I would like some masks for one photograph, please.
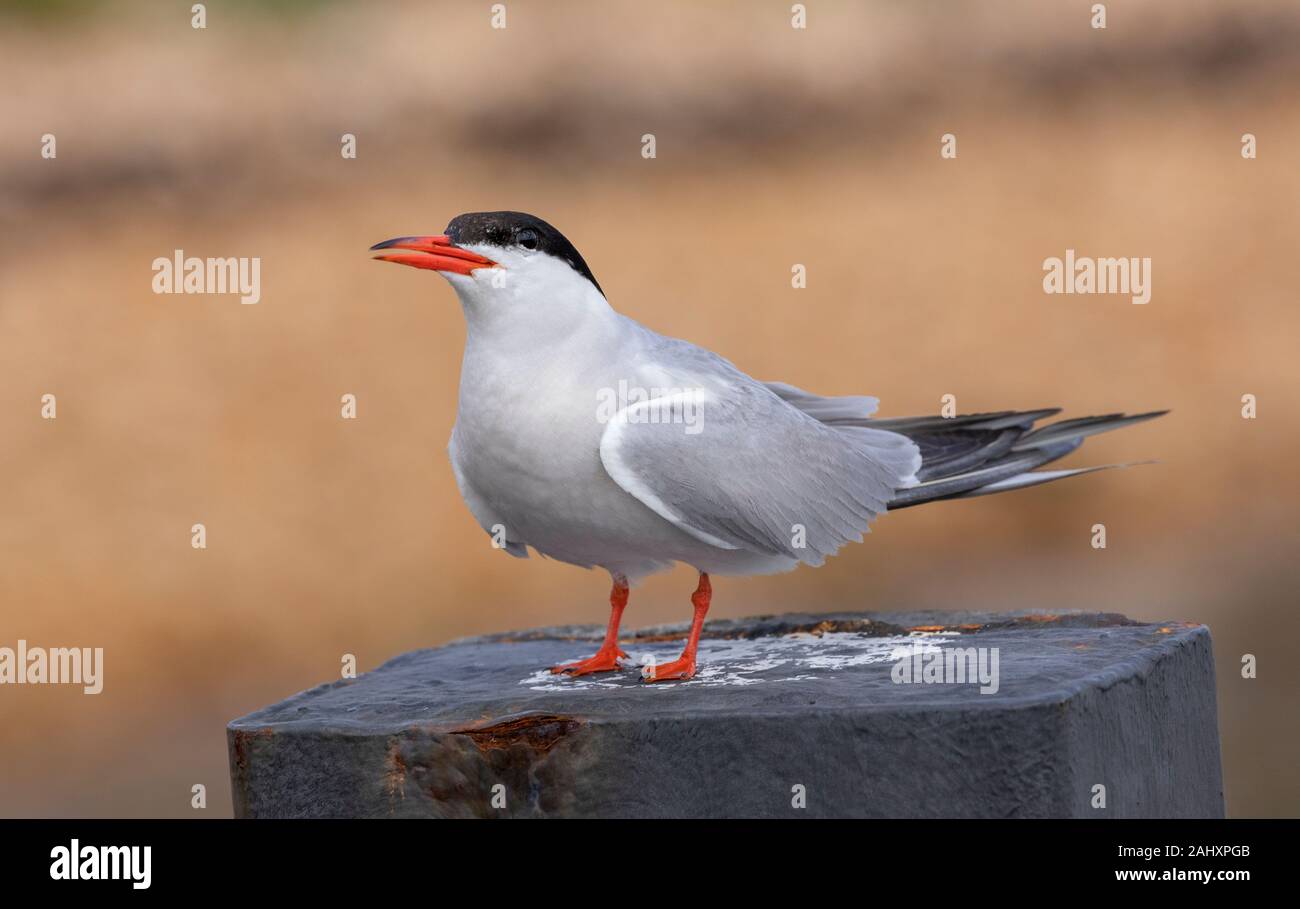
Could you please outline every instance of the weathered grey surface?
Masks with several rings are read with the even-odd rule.
[[[551,676],[544,667],[590,655],[601,629],[572,627],[479,638],[404,654],[358,679],[319,686],[231,723],[228,731],[235,814],[244,817],[322,816],[439,817],[558,816],[678,817],[753,816],[956,817],[989,816],[1162,817],[1223,816],[1211,640],[1207,627],[1181,623],[1137,624],[1116,615],[1019,616],[837,613],[709,622],[701,647],[699,676],[688,683],[641,684],[635,669],[574,679]],[[978,684],[894,684],[890,670],[915,641],[928,653],[969,647],[998,648],[1000,690],[981,695]],[[675,658],[682,643],[661,627],[622,640],[629,654]],[[505,809],[492,806],[495,785],[504,785]],[[806,808],[792,807],[796,786],[805,787]],[[1091,807],[1098,784],[1105,786],[1105,808]]]

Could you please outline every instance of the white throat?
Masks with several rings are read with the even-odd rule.
[[[594,284],[562,260],[543,254],[527,254],[486,246],[469,248],[500,263],[500,267],[476,269],[471,275],[446,274],[459,297],[468,327],[468,343],[496,348],[500,353],[554,343],[564,339],[578,339],[596,333],[615,322],[617,315]]]

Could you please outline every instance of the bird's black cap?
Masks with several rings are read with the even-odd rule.
[[[524,248],[540,250],[564,261],[586,278],[603,294],[599,284],[579,252],[563,234],[541,218],[525,213],[510,211],[464,213],[454,218],[448,225],[445,232],[449,239],[458,245],[485,244],[501,247],[520,246]]]

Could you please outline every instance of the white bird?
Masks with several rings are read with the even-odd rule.
[[[642,668],[644,680],[690,679],[696,671],[696,650],[712,594],[709,576],[777,573],[822,562],[850,541],[860,541],[871,520],[888,509],[1019,488],[1103,468],[1033,471],[1073,451],[1085,436],[1156,417],[1162,412],[1082,418],[1033,427],[1058,409],[873,420],[878,401],[866,396],[822,397],[783,383],[757,381],[709,350],[659,334],[614,311],[578,250],[556,229],[538,217],[516,212],[485,212],[456,216],[442,235],[401,237],[371,247],[406,251],[376,258],[440,272],[457,292],[468,327],[450,457],[459,491],[476,520],[509,554],[526,559],[529,548],[565,563],[606,569],[612,577],[611,612],[604,643],[593,657],[552,669],[576,676],[621,668],[618,628],[632,582],[682,562],[699,571],[691,630],[680,660]]]

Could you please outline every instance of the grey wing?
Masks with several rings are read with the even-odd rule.
[[[872,416],[878,410],[879,400],[871,396],[824,396],[809,392],[783,382],[765,382],[766,387],[783,400],[817,420],[831,424],[864,420]]]
[[[732,375],[726,384],[630,405],[606,426],[599,448],[604,469],[621,488],[697,539],[717,547],[790,557],[816,566],[849,541],[860,541],[872,518],[885,511],[896,490],[912,484],[921,459],[915,444],[901,434],[864,427],[828,426],[791,405],[772,390],[741,375]]]

